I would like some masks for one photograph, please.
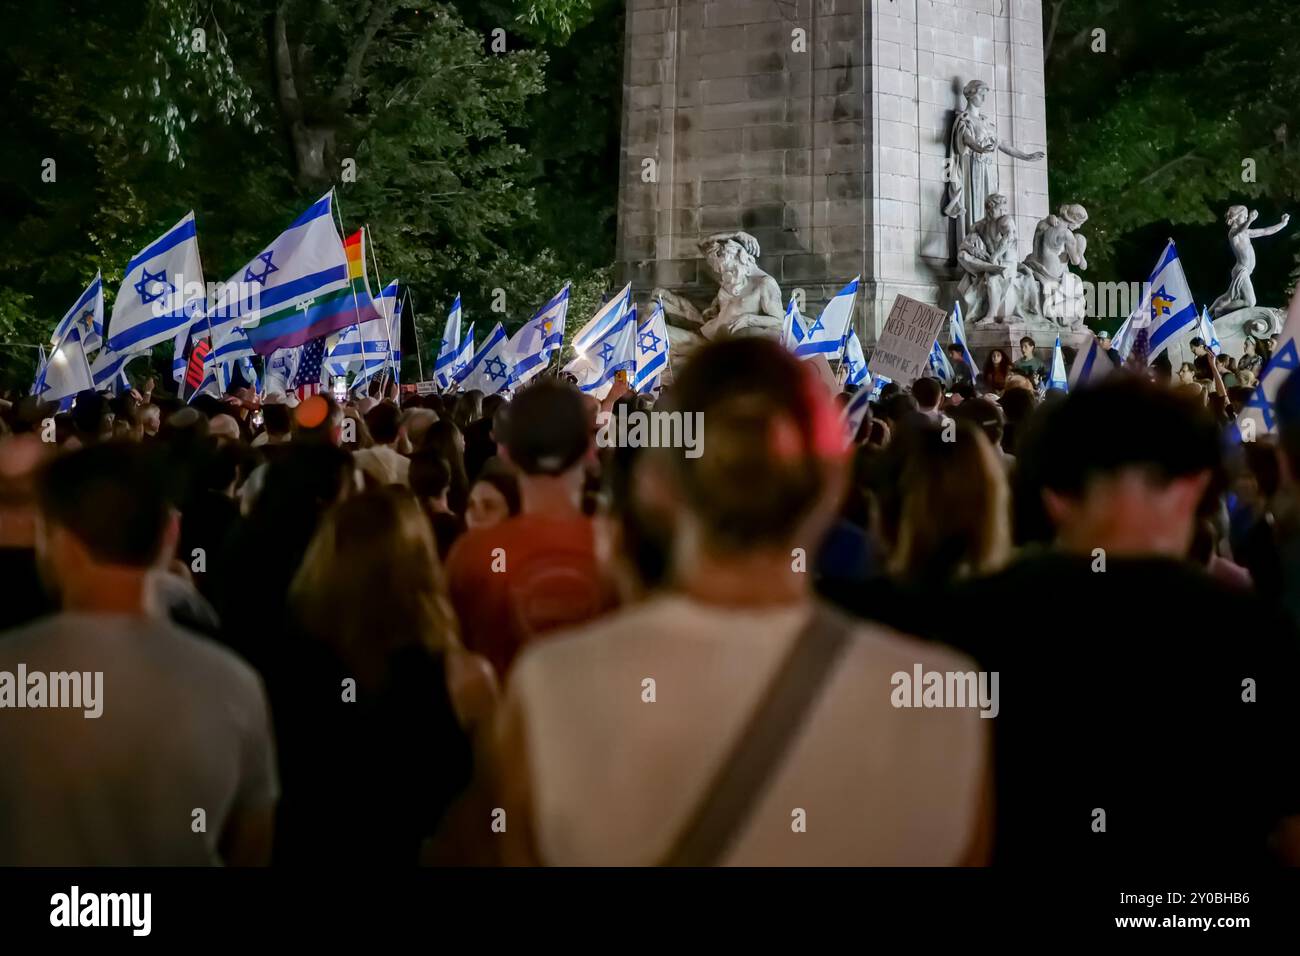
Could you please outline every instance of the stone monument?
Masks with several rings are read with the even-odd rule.
[[[987,214],[982,201],[994,193],[1007,199],[996,238],[1007,288],[998,305],[1002,320],[969,332],[974,347],[1015,340],[1018,328],[1065,328],[1043,286],[1070,285],[1068,265],[1083,268],[1067,248],[1069,224],[1049,221],[1041,0],[628,0],[617,258],[619,275],[644,300],[658,287],[671,295],[677,324],[702,331],[728,308],[711,280],[718,257],[701,246],[722,236],[748,236],[758,268],[788,297],[799,295],[802,314],[813,315],[854,276],[861,276],[855,323],[865,345],[874,343],[897,294],[950,308],[967,273],[953,257],[968,229]],[[769,305],[742,314],[775,319]]]

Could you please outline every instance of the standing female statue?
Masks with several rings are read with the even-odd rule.
[[[989,92],[989,86],[983,80],[972,80],[963,88],[967,106],[956,114],[950,137],[950,155],[947,170],[948,186],[944,209],[945,215],[957,221],[956,248],[960,246],[966,234],[983,215],[987,196],[1000,193],[997,157],[999,151],[1017,159],[1036,162],[1046,157],[1043,151],[1027,153],[1000,139],[994,119],[982,112],[982,106]]]

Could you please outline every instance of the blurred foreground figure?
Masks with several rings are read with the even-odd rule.
[[[1120,865],[1180,863],[1208,868],[1258,864],[1272,851],[1294,859],[1293,821],[1300,812],[1300,766],[1294,758],[1294,737],[1300,729],[1300,699],[1295,692],[1296,633],[1273,607],[1224,585],[1187,559],[1200,510],[1217,496],[1220,466],[1219,435],[1206,410],[1175,393],[1134,379],[1116,380],[1078,391],[1034,419],[1020,458],[1022,494],[1038,496],[1055,531],[1051,549],[1027,553],[1002,572],[935,597],[953,612],[927,633],[970,651],[984,668],[1000,672],[1004,703],[996,724],[996,862],[1020,865]]]
[[[62,612],[0,637],[0,865],[183,865],[264,863],[269,859],[271,824],[278,790],[266,700],[255,672],[226,649],[174,626],[154,604],[146,578],[174,552],[177,528],[167,506],[162,470],[141,446],[110,442],[55,458],[41,476],[37,551],[41,566],[60,598]]]
[[[512,675],[499,728],[495,801],[507,811],[506,861],[570,865],[947,865],[981,861],[987,723],[974,708],[916,709],[893,706],[891,678],[901,671],[971,671],[971,662],[953,652],[847,619],[813,601],[806,567],[839,506],[846,470],[842,427],[829,395],[783,347],[758,338],[740,338],[707,345],[695,355],[675,385],[673,411],[702,414],[703,454],[688,458],[680,448],[655,449],[645,461],[671,508],[671,592],[525,650]]]

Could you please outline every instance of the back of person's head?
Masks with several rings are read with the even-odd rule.
[[[991,573],[1005,563],[1010,551],[1010,495],[1004,468],[982,429],[964,420],[955,426],[911,429],[891,452],[901,458],[898,486],[901,497],[891,572],[908,580],[941,583],[962,577]]]
[[[1115,378],[1073,393],[1035,418],[1019,459],[1024,479],[1039,490],[1058,531],[1089,527],[1099,538],[1098,522],[1104,523],[1112,537],[1125,539],[1124,547],[1161,554],[1190,544],[1191,524],[1203,495],[1219,475],[1221,460],[1218,429],[1206,410],[1171,391],[1137,378]],[[1092,547],[1107,547],[1098,539]]]
[[[920,411],[932,411],[937,409],[943,397],[944,392],[942,384],[939,380],[929,377],[923,377],[915,381],[912,386],[912,394],[916,401]]]
[[[479,390],[471,390],[461,394],[457,399],[456,405],[452,413],[452,420],[462,430],[472,422],[482,417],[482,409],[483,393]]]
[[[807,366],[778,344],[760,338],[735,338],[708,344],[692,355],[676,382],[670,411],[696,415],[703,432],[697,457],[688,457],[682,449],[658,449],[658,459],[673,478],[682,506],[698,526],[702,547],[716,555],[739,555],[756,548],[786,548],[797,541],[812,549],[838,510],[844,480],[847,450],[841,421],[830,396]]]
[[[892,396],[903,391],[902,387],[896,382],[891,381],[886,383],[881,386],[879,397],[879,401],[883,403]]]
[[[591,447],[592,437],[591,425],[582,394],[573,386],[553,380],[544,380],[524,389],[507,405],[502,407],[495,424],[496,441],[505,447],[511,463],[526,476],[554,476],[563,474],[580,465]]]
[[[294,410],[294,441],[306,444],[316,443],[338,445],[342,438],[341,429],[343,417],[342,410],[330,395],[319,393],[300,402]]]
[[[414,495],[407,489],[391,486],[369,490],[335,505],[325,515],[304,556],[290,588],[290,605],[299,624],[312,636],[327,643],[366,684],[381,681],[394,651],[417,644],[439,652],[458,645],[455,621],[446,594],[442,570],[430,528]]]
[[[371,437],[375,444],[388,445],[397,441],[400,433],[402,412],[393,402],[382,401],[365,414],[365,421]]]
[[[292,417],[290,409],[282,403],[271,403],[262,405],[263,423],[268,436],[281,437],[289,434],[292,427]]]
[[[435,452],[426,451],[412,455],[409,474],[409,483],[413,492],[420,498],[438,499],[448,492],[451,482],[451,470],[446,460]]]
[[[103,430],[103,422],[108,410],[107,401],[104,396],[92,390],[86,390],[77,394],[71,413],[74,425],[83,442],[96,440]]]
[[[959,421],[966,421],[980,428],[995,448],[1000,448],[1005,426],[1005,416],[1002,408],[997,403],[985,398],[972,398],[962,402],[951,410],[950,416]]]
[[[882,397],[876,408],[876,417],[891,423],[901,422],[920,410],[916,397],[910,393],[899,390],[886,397],[882,393]]]
[[[44,538],[48,546],[54,532],[63,530],[76,540],[92,563],[146,569],[159,561],[170,521],[167,481],[156,455],[133,443],[105,443],[57,456],[44,468],[38,483],[39,505],[45,527]],[[50,569],[58,576],[58,554]]]
[[[422,444],[425,434],[430,427],[440,419],[438,413],[425,407],[416,407],[405,408],[402,413],[401,426],[405,431],[413,449],[419,448]]]

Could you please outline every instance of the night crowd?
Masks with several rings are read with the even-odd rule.
[[[550,372],[504,396],[400,394],[390,383],[340,406],[330,395],[201,397],[188,404],[146,386],[116,397],[83,392],[66,414],[22,396],[4,407],[0,461],[0,865],[558,865],[1271,865],[1300,862],[1300,375],[1277,400],[1278,435],[1238,444],[1230,434],[1272,345],[1252,340],[1241,358],[1217,360],[1198,340],[1187,368],[1126,369],[1069,393],[1040,389],[1045,368],[1031,341],[972,370],[954,350],[955,380],[885,385],[851,443],[844,434],[845,401],[777,343],[739,337],[702,347],[656,398],[629,393],[622,382],[600,403]],[[598,417],[621,404],[630,412],[702,414],[703,450],[598,446]],[[102,671],[102,715],[42,705],[2,675]],[[932,675],[992,675],[996,701],[935,702],[899,682]]]

